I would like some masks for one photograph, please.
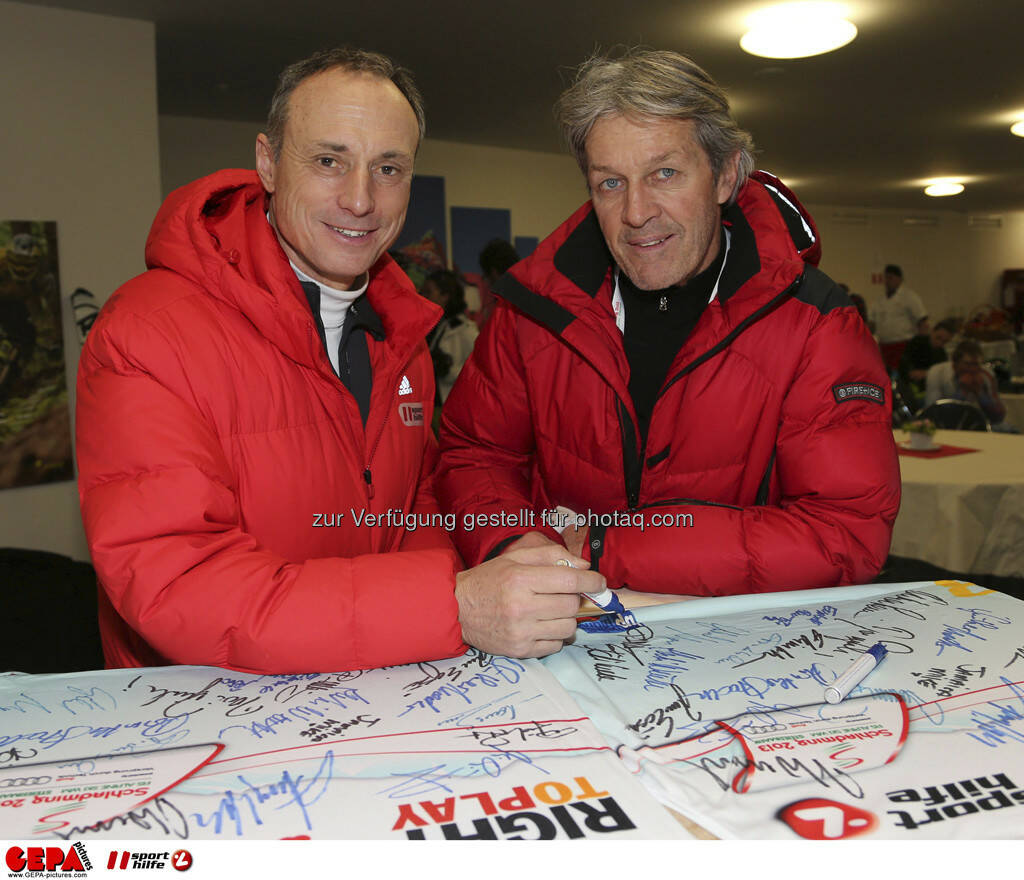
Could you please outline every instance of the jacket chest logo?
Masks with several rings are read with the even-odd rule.
[[[413,394],[413,389],[406,375],[403,375],[399,386],[398,393],[399,396],[409,395]]]
[[[418,427],[424,425],[424,407],[422,403],[418,402],[406,402],[399,404],[398,411],[404,425],[414,427]]]

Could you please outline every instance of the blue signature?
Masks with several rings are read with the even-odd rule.
[[[108,726],[98,725],[76,725],[48,730],[42,730],[5,736],[0,734],[0,747],[19,742],[33,742],[45,749],[50,749],[66,741],[80,738],[105,739],[120,731],[130,729],[151,742],[163,746],[170,745],[189,736],[188,715],[169,718],[163,717]]]
[[[742,637],[749,634],[751,630],[737,627],[724,625],[710,621],[695,620],[693,626],[700,626],[704,628],[702,632],[687,631],[671,625],[666,627],[662,636],[670,643],[678,641],[685,641],[716,644],[734,644]]]
[[[218,736],[222,737],[229,731],[238,729],[261,740],[265,735],[276,734],[278,726],[292,723],[299,721],[304,723],[325,717],[336,709],[350,709],[352,704],[370,705],[370,701],[364,697],[354,688],[346,688],[338,692],[320,695],[305,703],[291,707],[285,712],[273,713],[247,723],[229,725],[219,731]]]
[[[498,687],[504,683],[517,684],[526,666],[510,658],[493,657],[486,672],[480,672],[460,681],[446,684],[419,700],[410,703],[397,717],[401,717],[416,709],[426,708],[439,715],[441,711],[438,705],[448,697],[457,697],[472,706],[475,696],[474,689]]]
[[[976,726],[976,732],[968,731],[968,736],[985,745],[994,748],[1002,745],[1008,741],[1024,742],[1024,727],[1018,728],[1013,726],[1024,720],[1021,708],[1008,703],[1004,705],[990,700],[988,704],[995,711],[991,714],[977,710],[971,710],[970,719]],[[1000,675],[1000,679],[1024,708],[1024,693],[1019,686]]]
[[[993,614],[984,609],[974,608],[970,609],[958,608],[958,610],[967,612],[970,617],[959,626],[944,625],[940,638],[935,643],[938,648],[937,656],[942,654],[945,648],[955,647],[973,654],[972,649],[965,644],[961,644],[960,640],[970,638],[986,642],[986,638],[977,631],[982,629],[997,630],[999,626],[1013,623],[1010,619]]]
[[[496,750],[493,754],[462,764],[448,764],[444,763],[406,773],[390,773],[391,776],[403,780],[376,793],[386,796],[390,799],[420,797],[440,791],[449,795],[454,791],[448,783],[451,780],[485,776],[494,778],[500,776],[503,770],[519,762],[530,765],[543,774],[550,775],[549,771],[538,765],[524,752]]]
[[[475,706],[470,707],[438,721],[438,726],[462,726],[469,719],[474,722],[478,723],[497,718],[508,720],[516,720],[518,713],[519,705],[515,700],[520,699],[524,704],[536,699],[541,695],[532,696],[523,700],[521,692],[517,690],[501,696],[497,699]]]
[[[649,662],[643,686],[643,690],[647,691],[653,689],[669,687],[676,681],[677,676],[690,671],[691,661],[706,659],[702,656],[692,654],[675,648],[662,648],[654,651],[654,656]]]
[[[718,701],[727,696],[738,693],[748,697],[754,697],[761,699],[770,691],[775,689],[790,690],[802,688],[802,682],[812,681],[825,686],[828,682],[818,664],[814,663],[808,667],[797,671],[789,675],[776,678],[769,677],[745,676],[732,683],[715,688],[710,688],[700,691],[688,692],[687,696],[705,700]]]
[[[246,787],[238,791],[226,790],[217,808],[209,814],[195,813],[190,814],[199,827],[211,828],[215,834],[221,834],[226,827],[240,837],[246,832],[248,823],[253,822],[258,826],[265,824],[261,809],[283,810],[293,806],[297,808],[307,830],[313,830],[308,808],[317,802],[326,792],[332,777],[334,756],[332,751],[327,751],[314,775],[308,779],[303,774],[293,777],[289,771],[285,770],[277,781],[263,785],[252,784],[240,774],[236,779]]]
[[[830,617],[835,617],[838,611],[836,607],[830,605],[826,605],[814,612],[803,609],[798,609],[785,617],[769,616],[763,616],[762,619],[785,627],[789,627],[797,617],[805,617],[809,618],[810,622],[816,626],[820,625],[825,620]]]

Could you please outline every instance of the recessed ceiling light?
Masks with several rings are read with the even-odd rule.
[[[927,196],[939,197],[956,195],[964,191],[964,185],[958,181],[953,179],[937,179],[925,187],[924,191]]]
[[[835,50],[851,42],[857,35],[857,27],[846,18],[847,10],[842,4],[830,2],[790,2],[762,9],[749,16],[746,23],[750,29],[740,40],[741,48],[748,53],[762,57],[777,58],[795,58],[812,56]]]
[[[1012,125],[1010,129],[1011,133],[1015,135],[1020,137],[1024,137],[1024,118]]]

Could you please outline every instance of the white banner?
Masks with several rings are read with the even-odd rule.
[[[0,681],[0,835],[25,846],[34,840],[111,838],[154,841],[145,851],[174,851],[174,843],[196,838],[453,839],[505,839],[654,838],[686,836],[679,824],[635,781],[572,699],[537,661],[493,657],[473,652],[457,659],[354,673],[260,676],[202,667],[169,667],[44,676],[11,676]]]
[[[597,724],[633,772],[658,798],[720,837],[834,839],[860,836],[897,839],[1020,838],[1024,829],[1024,602],[973,585],[944,582],[906,585],[881,585],[700,600],[637,610],[640,625],[620,634],[580,634],[574,645],[543,661]],[[825,703],[825,690],[874,644],[884,645],[888,655],[837,705]]]

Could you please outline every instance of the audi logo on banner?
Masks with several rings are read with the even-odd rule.
[[[4,789],[37,786],[46,784],[52,781],[52,777],[48,776],[15,778],[0,779],[0,787]]]

